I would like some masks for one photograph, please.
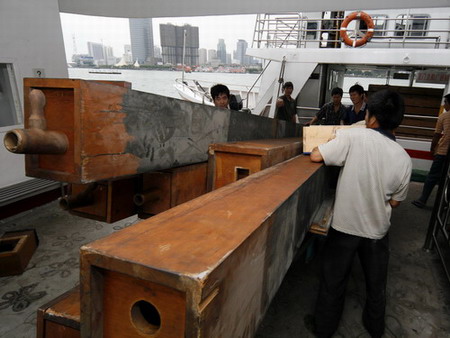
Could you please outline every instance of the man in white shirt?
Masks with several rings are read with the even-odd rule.
[[[399,94],[387,89],[374,94],[370,99],[368,111],[365,119],[367,128],[352,128],[338,131],[335,139],[314,149],[311,154],[311,160],[315,162],[325,161],[325,165],[342,166],[337,186],[333,220],[327,238],[323,253],[321,284],[315,312],[315,330],[318,337],[331,337],[338,327],[345,299],[345,291],[354,256],[358,254],[364,271],[367,291],[366,302],[363,313],[363,324],[372,337],[381,337],[384,331],[385,324],[384,320],[386,299],[385,295],[389,254],[388,233],[392,208],[396,207],[406,198],[412,167],[411,160],[407,153],[395,140],[393,130],[398,127],[403,118],[405,104]]]

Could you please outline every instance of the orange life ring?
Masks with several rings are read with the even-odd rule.
[[[365,12],[360,11],[358,12],[354,12],[348,15],[344,20],[341,26],[340,31],[340,35],[343,41],[346,45],[354,47],[358,47],[363,45],[367,43],[373,36],[374,32],[374,24],[372,18]],[[360,39],[355,38],[351,40],[347,34],[347,27],[350,22],[355,19],[363,20],[366,24],[367,28],[367,33],[363,35]]]

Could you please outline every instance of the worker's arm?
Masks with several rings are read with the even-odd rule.
[[[434,154],[436,147],[437,146],[439,141],[442,136],[442,135],[443,134],[435,133],[432,140],[430,150],[432,154]]]
[[[315,147],[312,151],[310,155],[310,157],[311,161],[316,162],[322,162],[323,160],[323,158],[318,148],[319,147]]]
[[[277,107],[282,107],[284,106],[284,102],[283,99],[277,99],[276,106]]]
[[[318,120],[317,116],[314,116],[310,121],[305,124],[305,126],[309,126],[315,124]]]
[[[394,200],[390,199],[389,201],[389,205],[390,204],[392,208],[395,208],[399,206],[401,202],[399,201]]]

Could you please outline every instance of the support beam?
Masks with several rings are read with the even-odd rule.
[[[254,334],[270,303],[278,289],[307,231],[313,216],[326,196],[329,187],[328,178],[328,168],[310,161],[309,157],[298,156],[186,203],[81,248],[81,337],[112,337],[135,336],[143,333],[156,334],[160,337],[250,337]]]
[[[24,80],[25,112],[25,131],[31,127],[29,118],[33,109],[29,94],[36,88],[45,95],[42,118],[45,123],[45,132],[61,134],[68,139],[67,150],[63,153],[30,153],[26,154],[26,175],[71,183],[87,183],[207,161],[208,144],[221,142],[258,139],[300,136],[300,127],[293,124],[235,111],[217,108],[152,94],[132,90],[129,83],[58,79],[29,78]],[[8,144],[10,149],[21,149],[13,146],[17,133],[9,133]]]

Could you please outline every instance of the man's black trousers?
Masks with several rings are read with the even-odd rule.
[[[372,337],[381,337],[384,331],[385,323],[386,287],[387,271],[389,256],[389,242],[387,233],[382,239],[376,240],[346,234],[330,228],[323,250],[320,287],[315,314],[315,329],[317,337],[331,337],[337,329],[343,309],[347,284],[355,254],[358,254],[364,273],[366,285],[366,301],[362,316],[363,324]]]

